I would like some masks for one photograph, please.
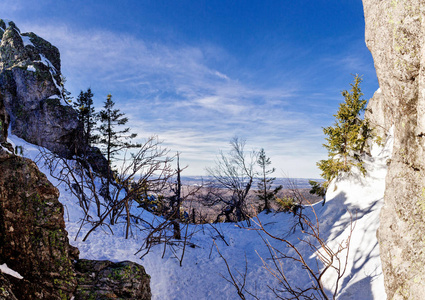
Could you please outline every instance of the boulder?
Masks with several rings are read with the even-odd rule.
[[[150,284],[150,276],[147,275],[143,267],[135,263],[127,261],[116,263],[108,261],[78,260],[75,266],[77,273],[78,286],[75,295],[75,300],[94,299],[133,299],[146,300],[151,299]]]

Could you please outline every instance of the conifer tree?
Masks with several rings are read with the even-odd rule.
[[[257,163],[261,170],[261,178],[259,178],[257,194],[258,198],[262,201],[264,201],[264,209],[268,214],[270,211],[270,202],[275,199],[278,192],[282,189],[282,184],[272,190],[272,184],[276,178],[272,177],[266,177],[275,172],[275,168],[267,169],[271,162],[270,158],[267,157],[263,148],[262,148],[258,155]]]
[[[97,141],[99,135],[94,135],[93,132],[95,128],[96,124],[96,115],[95,110],[93,104],[93,93],[89,87],[86,92],[80,91],[80,93],[73,105],[75,110],[77,111],[79,121],[82,125],[83,129],[83,140],[86,146],[90,146]]]
[[[323,186],[326,188],[330,181],[335,178],[341,173],[349,172],[354,165],[359,168],[364,175],[366,171],[361,156],[366,149],[367,139],[372,138],[372,132],[368,120],[361,119],[362,113],[366,110],[367,100],[361,99],[363,95],[360,86],[362,79],[359,75],[356,75],[350,91],[345,90],[341,93],[345,101],[339,105],[339,111],[334,115],[335,119],[334,126],[330,126],[323,129],[325,134],[327,143],[323,145],[328,151],[328,159],[319,161],[317,164],[322,173],[322,177],[326,180]]]
[[[114,109],[115,104],[112,100],[112,96],[110,93],[104,103],[103,109],[99,113],[99,117],[101,124],[98,130],[100,134],[99,143],[102,147],[102,152],[106,157],[108,162],[111,166],[117,155],[124,149],[139,147],[139,144],[132,144],[131,140],[138,136],[136,133],[130,133],[130,128],[119,130],[117,128],[126,124],[128,120],[124,113],[121,113],[119,109]]]
[[[122,114],[119,109],[114,109],[115,104],[112,100],[112,96],[110,93],[104,103],[103,109],[99,113],[99,117],[101,125],[98,129],[100,136],[98,143],[101,147],[102,152],[106,158],[109,166],[112,172],[108,172],[107,181],[105,185],[105,195],[108,200],[111,200],[110,187],[113,180],[113,175],[115,170],[115,166],[113,166],[113,162],[117,159],[117,155],[123,150],[142,146],[139,144],[134,144],[130,142],[138,135],[134,133],[130,133],[130,128],[125,128],[121,130],[117,129],[121,126],[124,126],[128,121],[128,119],[123,112]],[[114,218],[111,218],[112,224]],[[114,215],[115,209],[113,212],[113,217]]]

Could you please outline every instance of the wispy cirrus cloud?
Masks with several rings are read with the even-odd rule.
[[[303,83],[272,86],[267,88],[246,83],[220,70],[220,64],[210,65],[210,59],[216,60],[217,56],[229,57],[225,50],[218,47],[185,45],[168,45],[145,40],[123,33],[98,30],[78,30],[68,26],[55,24],[54,26],[27,25],[36,33],[58,47],[61,53],[62,70],[67,80],[68,88],[76,95],[79,91],[90,86],[94,92],[96,102],[99,108],[107,94],[111,93],[118,106],[130,119],[130,126],[139,133],[140,138],[156,133],[172,151],[180,151],[191,167],[192,173],[203,173],[205,167],[212,165],[219,149],[227,149],[230,138],[236,135],[246,139],[250,147],[258,149],[264,147],[272,157],[276,157],[275,165],[283,169],[287,163],[280,158],[300,155],[299,147],[310,156],[319,157],[323,152],[317,147],[312,147],[312,141],[320,138],[313,113],[309,116],[295,105],[299,98],[299,88]],[[310,169],[316,169],[312,161]]]

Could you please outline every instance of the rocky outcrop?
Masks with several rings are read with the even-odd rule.
[[[425,227],[425,46],[425,2],[418,0],[399,0],[395,1],[363,0],[366,26],[366,43],[373,56],[380,87],[380,92],[376,94],[369,104],[372,112],[367,116],[384,128],[394,127],[394,144],[392,160],[388,170],[386,181],[385,203],[381,213],[378,237],[387,295],[389,299],[425,299],[425,241],[424,237]]]
[[[57,299],[70,298],[75,290],[77,282],[75,273],[70,254],[75,253],[75,249],[69,245],[63,217],[63,206],[58,202],[59,192],[38,169],[33,161],[14,155],[13,150],[7,141],[9,122],[10,118],[8,112],[6,100],[10,100],[10,95],[2,89],[0,96],[0,140],[1,144],[0,153],[0,203],[0,263],[7,263],[8,266],[22,275],[24,279],[18,279],[14,277],[4,278],[8,275],[2,276],[1,291],[12,299],[12,295],[19,299]],[[8,43],[19,50],[21,41],[17,39],[18,31],[12,22],[2,36],[2,47],[6,44],[5,40],[10,39]],[[0,54],[4,63],[4,56],[11,58],[19,58],[21,53],[10,48],[1,47]],[[14,67],[1,63],[0,67],[7,68]],[[4,28],[4,23],[0,23],[0,27]],[[4,78],[4,69],[0,76]]]
[[[150,277],[146,273],[143,267],[132,262],[127,261],[123,262],[115,263],[108,261],[79,260],[76,264],[76,268],[78,276],[78,287],[75,294],[75,300],[96,299],[131,299],[146,300],[151,299],[150,286]]]
[[[64,156],[69,156],[75,153],[75,137],[79,135],[80,130],[75,112],[70,105],[63,100],[61,94],[61,86],[60,55],[58,49],[33,33],[21,33],[14,23],[9,21],[6,22],[0,19],[0,93],[3,97],[5,108],[10,117],[12,133],[34,144],[42,146]]]
[[[30,142],[46,147],[64,156],[69,155],[75,150],[70,148],[74,143],[78,125],[74,111],[68,106],[61,104],[58,96],[59,90],[55,83],[59,78],[60,61],[57,49],[33,34],[21,34],[12,22],[6,23],[0,19],[0,213],[0,265],[4,263],[24,278],[17,278],[0,272],[0,300],[57,299],[150,299],[149,277],[142,266],[128,262],[116,263],[100,261],[78,260],[78,249],[69,245],[63,214],[64,210],[62,204],[58,201],[59,193],[31,160],[16,155],[12,145],[7,141],[9,125],[14,133]],[[86,147],[86,154],[93,167],[102,170],[105,160],[98,149]]]
[[[0,130],[7,130],[10,122],[11,133],[33,144],[42,146],[64,157],[71,157],[75,154],[86,156],[95,171],[105,175],[108,171],[108,163],[97,148],[85,145],[81,142],[82,128],[78,121],[77,114],[67,101],[62,98],[63,89],[62,82],[60,54],[58,49],[50,43],[33,33],[21,33],[13,22],[0,20],[0,96],[3,100],[4,106],[0,108],[6,111],[9,117],[7,121],[1,120]]]
[[[18,299],[53,299],[70,298],[77,284],[74,268],[69,254],[73,249],[69,244],[63,216],[63,207],[58,200],[59,192],[38,169],[33,161],[1,151],[0,156],[0,207],[0,263],[6,263],[12,269],[22,275],[24,279],[8,278],[13,286],[13,291]]]
[[[78,260],[78,249],[69,245],[67,234],[63,217],[64,208],[58,200],[59,192],[38,169],[34,162],[14,154],[6,148],[0,146],[0,205],[0,264],[6,263],[9,267],[24,277],[20,279],[0,273],[0,300],[5,299],[11,300],[18,299],[83,299],[150,299],[150,279],[142,266],[129,262],[116,263],[101,261]],[[3,141],[7,141],[7,131],[0,135]],[[6,116],[0,111],[0,120],[6,120]],[[0,109],[2,104],[0,97]]]

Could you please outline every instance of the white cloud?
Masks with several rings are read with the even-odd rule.
[[[31,30],[58,47],[61,52],[62,70],[67,80],[68,87],[75,95],[81,90],[91,86],[98,102],[103,101],[107,93],[112,93],[119,109],[126,113],[130,120],[130,127],[139,134],[140,138],[156,133],[172,151],[180,151],[191,166],[189,172],[202,174],[205,167],[213,163],[219,149],[225,149],[230,139],[236,135],[246,139],[250,147],[258,149],[263,147],[277,158],[273,163],[280,169],[289,164],[293,169],[298,167],[290,161],[300,161],[300,154],[310,158],[316,155],[317,149],[313,144],[321,145],[320,135],[314,122],[315,117],[305,113],[295,103],[298,92],[292,80],[291,85],[268,88],[250,86],[222,72],[217,65],[209,66],[209,58],[220,55],[231,56],[219,47],[182,45],[174,46],[155,43],[122,33],[94,30],[81,31],[64,25],[47,26],[31,26]],[[311,164],[315,169],[315,161],[309,161],[297,166]]]

